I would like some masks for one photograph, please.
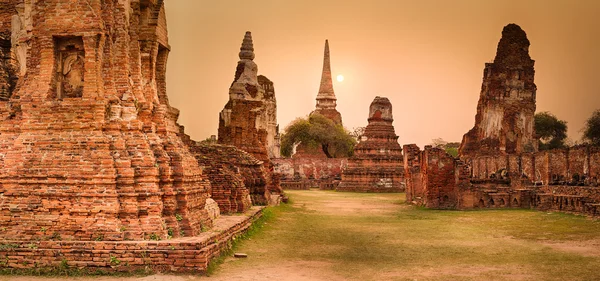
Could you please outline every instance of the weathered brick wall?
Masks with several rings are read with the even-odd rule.
[[[455,159],[444,151],[443,149],[426,146],[421,158],[421,165],[423,174],[424,194],[424,205],[429,208],[452,209],[458,207],[458,186],[456,174],[456,168]]]
[[[0,105],[0,167],[3,171],[0,177],[0,191],[4,196],[0,208],[1,224],[6,230],[0,233],[0,238],[33,239],[43,231],[68,240],[93,240],[100,236],[106,240],[147,239],[151,236],[161,237],[199,234],[213,223],[204,207],[211,186],[204,178],[196,160],[182,142],[176,122],[179,112],[167,103],[164,81],[168,48],[167,38],[158,39],[160,34],[166,34],[165,24],[158,25],[156,17],[162,13],[162,1],[128,2],[109,0],[102,2],[49,0],[22,4],[28,6],[13,15],[19,25],[12,28],[12,36],[19,38],[19,45],[11,44],[11,55],[18,56],[25,54],[26,68],[21,69],[16,89],[10,100]]]
[[[307,144],[300,143],[300,144],[296,146],[295,151],[295,152],[292,156],[292,158],[297,159],[326,159],[328,158],[320,144],[316,144],[316,146],[307,145]]]
[[[313,181],[305,179],[295,180],[288,180],[282,179],[281,181],[281,185],[282,189],[287,190],[308,190],[312,187],[314,187]]]
[[[247,214],[221,217],[215,221],[215,227],[194,237],[167,239],[155,241],[55,241],[56,237],[51,237],[40,234],[37,240],[26,241],[9,239],[0,241],[0,256],[4,258],[0,262],[0,266],[12,268],[26,268],[61,267],[66,266],[91,270],[98,269],[108,271],[115,271],[130,272],[137,269],[145,270],[183,272],[205,272],[209,262],[231,246],[230,241],[247,230],[250,226],[261,214],[261,208],[254,207]]]
[[[251,154],[263,163],[267,174],[266,181],[267,187],[271,193],[278,194],[282,192],[278,178],[273,173],[273,165],[270,160],[268,151],[270,132],[273,139],[273,118],[266,115],[273,113],[274,92],[266,91],[261,85],[257,77],[258,67],[253,61],[255,57],[251,33],[246,32],[239,55],[240,59],[237,66],[234,80],[229,90],[229,100],[219,115],[218,144],[232,145]],[[265,85],[272,85],[261,79]]]
[[[549,182],[550,184],[554,183],[567,181],[568,156],[568,152],[565,150],[551,150],[547,152],[548,158],[548,172],[550,181]]]
[[[557,185],[546,185],[539,187],[538,192],[542,193],[558,195],[579,196],[586,198],[586,202],[596,203],[600,203],[600,188],[596,187],[584,186],[579,186]]]
[[[588,169],[589,171],[589,175],[591,179],[596,179],[596,181],[600,181],[600,147],[590,147],[589,152],[590,150],[589,161]]]
[[[414,153],[405,158],[404,164],[406,176],[409,181],[407,198],[418,204],[438,208],[501,208],[512,207],[546,209],[600,215],[600,203],[597,190],[600,167],[600,148],[583,146],[537,152],[537,144],[533,132],[536,92],[534,81],[534,61],[529,57],[528,49],[530,44],[524,31],[516,24],[508,24],[503,30],[494,62],[486,64],[474,128],[464,135],[459,152],[462,161],[454,161],[455,182],[451,182],[452,163],[439,152],[426,148],[421,157],[422,164],[418,168],[414,163]],[[421,192],[416,188],[419,183],[423,184]],[[446,204],[448,198],[454,204]],[[420,175],[423,180],[419,180],[415,175]],[[455,203],[453,195],[458,199]],[[419,200],[421,194],[425,197]]]
[[[274,83],[265,76],[263,75],[258,75],[258,81],[259,85],[265,90],[264,100],[265,106],[264,104],[265,109],[267,138],[266,137],[267,150],[269,158],[280,158],[280,143],[279,126],[277,122],[277,106],[275,92]]]
[[[266,186],[266,179],[267,175],[261,162],[248,153],[238,149],[233,146],[188,142],[191,151],[198,161],[204,172],[208,177],[211,183],[212,189],[212,198],[218,203],[222,213],[241,212],[245,211],[253,204],[264,205],[268,202],[270,194]]]
[[[16,14],[15,5],[10,3],[13,1],[3,0],[0,4],[0,100],[7,100],[13,93],[18,77],[16,62],[11,52],[12,42],[12,35],[11,31],[12,21],[12,15]]]
[[[409,202],[421,205],[423,201],[424,195],[422,174],[421,167],[421,152],[419,148],[416,144],[403,145],[403,164],[405,173],[406,191],[406,201]]]
[[[477,155],[493,155],[506,153],[511,154],[536,151],[538,142],[534,139],[534,115],[536,107],[536,86],[534,82],[534,62],[529,55],[529,47],[530,43],[524,31],[517,24],[510,24],[504,27],[501,38],[498,44],[496,56],[493,63],[486,63],[474,127],[464,135],[459,151],[461,157]]]
[[[282,180],[307,179],[340,179],[343,167],[347,164],[348,158],[277,158],[272,160],[274,167],[274,171],[281,175]]]
[[[451,170],[447,169],[450,163],[439,159],[444,157],[428,148],[421,152],[422,162],[428,165],[428,169],[418,173],[414,162],[416,149],[405,145],[405,164],[406,176],[408,180],[407,199],[415,204],[436,208],[453,208],[460,209],[483,208],[529,208],[578,213],[594,216],[600,216],[600,190],[595,172],[599,163],[592,160],[598,153],[598,147],[580,146],[563,149],[503,156],[482,156],[471,158],[471,165],[465,165],[460,161],[454,161],[454,173],[456,182],[452,182]],[[457,194],[457,205],[446,205],[444,195],[451,199],[451,194]],[[418,192],[415,186],[423,182],[423,192]],[[423,181],[414,178],[415,174],[423,176]],[[509,173],[498,172],[497,169],[505,169]],[[535,175],[535,181],[529,179]],[[452,186],[457,187],[453,191]]]
[[[598,156],[598,149],[594,147],[582,145],[564,149],[557,149],[532,153],[492,156],[479,156],[470,158],[472,175],[474,179],[487,179],[493,176],[498,176],[498,171],[502,169],[507,169],[513,187],[531,185],[535,183],[555,185],[560,184],[570,184],[574,185],[579,184],[592,185],[597,183],[599,162],[593,160]]]
[[[348,166],[343,170],[342,179],[336,190],[341,191],[368,192],[405,192],[404,170],[401,164],[403,156],[399,155],[400,156],[387,158],[379,157],[376,159],[370,159],[350,158],[348,161]]]
[[[529,208],[533,206],[534,193],[530,190],[510,190],[494,188],[493,186],[471,186],[471,187],[460,190],[459,196],[459,205],[457,209],[489,208]]]
[[[534,154],[532,153],[525,153],[520,155],[521,171],[524,180],[529,180],[529,182],[534,182],[538,180],[537,177],[535,167],[535,161]]]

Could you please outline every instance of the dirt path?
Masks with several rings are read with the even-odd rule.
[[[263,226],[263,230],[240,245],[236,251],[248,254],[244,259],[227,258],[210,277],[171,275],[158,275],[125,278],[107,277],[70,278],[70,280],[84,280],[109,281],[120,280],[153,281],[157,280],[176,281],[200,280],[209,281],[244,280],[457,280],[600,280],[598,266],[600,259],[600,222],[570,215],[545,213],[526,210],[499,210],[466,212],[425,210],[403,204],[403,194],[359,194],[312,190],[312,191],[289,191],[292,203],[272,209],[275,219]],[[21,281],[58,281],[66,278],[0,277],[0,280]]]

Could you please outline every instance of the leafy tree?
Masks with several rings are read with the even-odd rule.
[[[307,118],[299,118],[293,121],[285,128],[285,132],[281,138],[281,153],[283,156],[290,157],[294,147],[300,143],[309,147],[314,148],[320,147],[328,158],[341,157],[348,157],[352,155],[356,141],[341,125],[337,125],[331,120],[320,114],[312,114]]]
[[[444,148],[446,152],[454,157],[458,157],[458,150],[460,146],[461,143],[459,142],[447,142]]]
[[[432,139],[432,141],[431,145],[434,147],[444,149],[446,152],[454,157],[458,157],[458,149],[460,145],[460,142],[448,142],[444,140],[441,138],[435,138],[437,139]]]
[[[588,141],[593,145],[595,145],[600,146],[600,109],[596,109],[592,114],[587,120],[585,124],[583,136],[584,139]]]
[[[366,127],[355,127],[351,133],[350,131],[350,135],[356,139],[357,141],[361,141],[360,140],[365,131]]]
[[[558,148],[565,147],[565,141],[567,137],[567,122],[563,120],[560,120],[555,116],[549,112],[541,112],[534,115],[534,124],[536,135],[538,136],[539,150],[545,150]]]

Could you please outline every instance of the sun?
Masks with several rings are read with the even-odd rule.
[[[340,82],[344,81],[344,76],[340,74],[340,75],[337,76],[337,81]]]

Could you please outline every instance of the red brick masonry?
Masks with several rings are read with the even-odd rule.
[[[26,268],[59,266],[66,262],[68,266],[91,269],[95,268],[110,271],[131,271],[137,269],[149,269],[157,271],[192,272],[205,272],[209,262],[213,258],[218,256],[231,245],[231,241],[246,231],[254,221],[262,215],[262,207],[252,207],[247,213],[228,216],[222,216],[215,220],[213,228],[194,237],[189,237],[155,241],[54,241],[50,240],[38,241],[6,240],[0,241],[0,266],[14,268]]]

